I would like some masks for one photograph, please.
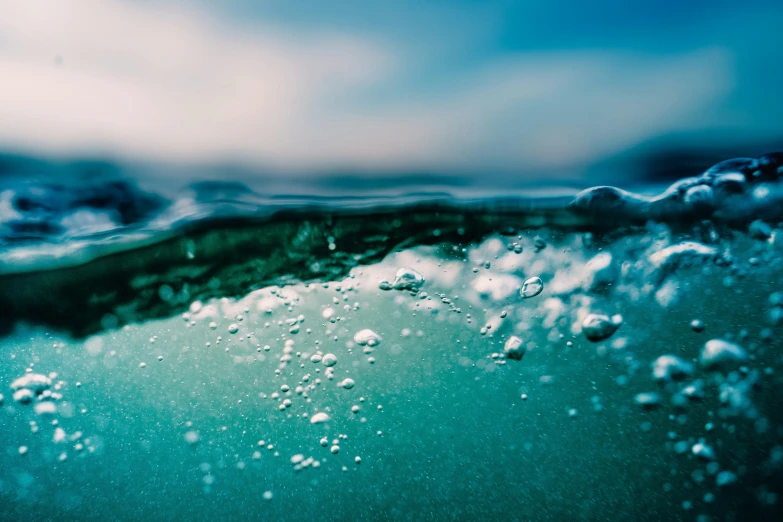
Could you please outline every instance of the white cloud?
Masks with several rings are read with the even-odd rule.
[[[404,91],[385,103],[354,102],[375,88],[410,78],[403,49],[344,34],[288,30],[256,24],[244,25],[193,11],[110,0],[59,2],[0,0],[0,146],[64,153],[108,153],[129,157],[192,162],[234,160],[291,169],[368,168],[507,168],[566,167],[600,159],[662,133],[700,125],[701,119],[725,94],[731,78],[729,58],[717,49],[670,57],[633,56],[608,52],[564,52],[518,56],[480,65],[443,85],[436,95]],[[63,65],[55,65],[54,56],[62,56]]]

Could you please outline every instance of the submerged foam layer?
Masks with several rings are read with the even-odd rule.
[[[609,187],[595,187],[574,195],[459,197],[439,193],[367,198],[293,198],[265,197],[237,183],[201,183],[174,198],[142,191],[128,182],[66,186],[24,184],[0,196],[0,238],[6,247],[0,254],[0,307],[9,311],[5,319],[10,324],[20,319],[49,324],[81,335],[119,324],[177,313],[192,299],[241,294],[271,284],[339,278],[355,266],[379,260],[395,249],[433,243],[469,244],[493,233],[515,234],[524,229],[544,228],[551,234],[566,230],[601,231],[601,237],[618,237],[651,220],[669,225],[678,240],[718,241],[729,229],[749,229],[753,236],[770,237],[770,224],[783,220],[783,152],[756,159],[736,159],[720,163],[698,177],[678,181],[656,197]],[[659,264],[651,262],[650,277],[657,277],[673,263],[704,254],[713,259],[719,254],[715,245],[693,247],[672,245],[673,251],[659,253]]]

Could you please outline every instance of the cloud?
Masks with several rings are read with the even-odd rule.
[[[336,94],[379,80],[393,67],[388,54],[372,44],[340,35],[323,34],[306,37],[276,33],[273,28],[255,27],[252,33],[235,29],[195,13],[112,1],[85,0],[67,5],[60,3],[0,2],[2,41],[0,48],[0,73],[4,85],[0,92],[0,140],[6,143],[35,145],[62,151],[102,149],[121,153],[189,160],[239,155],[284,162],[293,142],[311,107]],[[55,56],[62,56],[63,66],[55,65]]]
[[[593,162],[661,134],[706,125],[704,118],[731,89],[731,56],[718,49],[701,49],[685,55],[657,56],[605,51],[564,51],[496,57],[449,75],[428,91],[402,87],[421,71],[421,57],[411,57],[411,46],[329,31],[303,30],[218,18],[211,13],[111,0],[81,0],[77,2],[0,2],[0,147],[68,154],[110,154],[132,158],[189,162],[237,161],[289,170],[372,169],[558,169]],[[394,92],[381,101],[371,95],[384,87]]]
[[[670,132],[696,129],[709,123],[704,118],[731,89],[731,59],[724,51],[708,49],[674,57],[660,57],[611,52],[566,52],[527,54],[490,63],[447,85],[437,97],[417,102],[406,102],[380,108],[356,118],[346,118],[342,131],[346,134],[352,129],[363,129],[361,135],[377,137],[367,144],[367,150],[381,160],[384,149],[391,155],[401,152],[396,146],[374,151],[373,143],[397,144],[394,137],[400,134],[415,141],[401,148],[421,162],[452,167],[528,170],[539,168],[557,170],[588,164],[613,155],[653,137]]]

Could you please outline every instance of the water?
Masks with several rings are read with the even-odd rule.
[[[779,520],[783,490],[783,417],[781,407],[783,292],[781,155],[733,161],[664,189],[641,187],[632,192],[609,188],[475,197],[425,193],[383,197],[274,199],[235,184],[202,185],[179,192],[141,190],[133,181],[75,186],[14,181],[1,195],[0,307],[4,310],[0,373],[0,508],[3,520],[193,519],[290,520]]]

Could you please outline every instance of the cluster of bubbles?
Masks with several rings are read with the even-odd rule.
[[[275,389],[258,392],[261,403],[271,402],[275,410],[289,419],[299,419],[328,432],[337,418],[342,426],[345,417],[326,400],[321,398],[325,384],[332,382],[341,393],[353,394],[361,385],[352,369],[357,362],[342,367],[345,356],[336,350],[323,348],[324,341],[310,339],[318,333],[318,328],[300,328],[309,323],[304,314],[274,321],[276,310],[283,307],[292,315],[301,298],[292,290],[274,288],[260,291],[244,300],[255,305],[238,309],[226,299],[222,304],[227,312],[222,319],[231,321],[226,328],[228,336],[216,335],[204,345],[208,349],[225,345],[225,351],[238,365],[271,359],[277,363],[273,366],[273,380],[285,379]],[[344,301],[343,312],[350,315],[360,310],[359,302],[350,303],[348,296],[357,289],[350,280],[339,284],[323,284],[324,289],[333,289],[344,298],[334,297],[330,305],[323,307],[321,313],[323,333],[327,340],[336,341],[340,338],[335,332],[335,326],[346,322],[347,317],[339,313],[339,305]],[[295,472],[317,469],[328,463],[328,456],[339,456],[348,439],[347,432],[332,438],[316,431],[315,442],[328,451],[326,456],[308,455],[300,450],[293,454],[290,461]],[[346,341],[347,355],[353,360],[354,351],[359,351],[370,365],[376,363],[372,353],[382,345],[382,336],[369,327],[352,331],[352,341]],[[220,332],[219,311],[215,306],[194,302],[183,318],[188,328],[207,323],[210,332]],[[393,288],[417,295],[425,282],[424,277],[413,269],[399,269]],[[197,452],[202,445],[203,435],[193,422],[187,421],[183,435],[184,441]],[[355,401],[350,401],[346,413],[363,424],[368,421],[362,406],[368,400],[360,395]],[[261,439],[251,457],[253,461],[262,459],[264,448],[276,458],[280,455],[280,445]],[[205,493],[211,491],[217,479],[209,467],[203,477]],[[245,353],[254,345],[257,356],[235,355],[239,352]],[[282,334],[269,337],[266,330],[281,328]],[[352,459],[355,466],[362,462],[362,457],[356,454]],[[303,333],[307,336],[303,341],[296,338]],[[263,336],[269,344],[258,341]],[[282,342],[282,351],[276,348]],[[341,470],[349,471],[344,464]],[[383,408],[376,405],[377,412]],[[233,316],[231,311],[240,311]]]
[[[30,433],[34,435],[41,434],[41,424],[51,426],[51,443],[60,450],[56,461],[63,462],[69,458],[68,447],[76,454],[93,453],[96,449],[90,437],[84,438],[82,431],[75,431],[69,435],[62,427],[59,416],[63,414],[67,417],[73,416],[74,404],[63,400],[63,392],[68,388],[68,383],[58,379],[58,375],[55,371],[48,374],[35,373],[32,368],[27,368],[26,373],[11,382],[10,387],[13,401],[25,410],[30,407],[34,416],[29,421]],[[18,447],[19,456],[25,456],[29,454],[31,445],[25,444]],[[4,396],[0,393],[0,406],[4,405]],[[86,409],[82,409],[80,413],[86,413]],[[78,381],[75,386],[80,387]]]

